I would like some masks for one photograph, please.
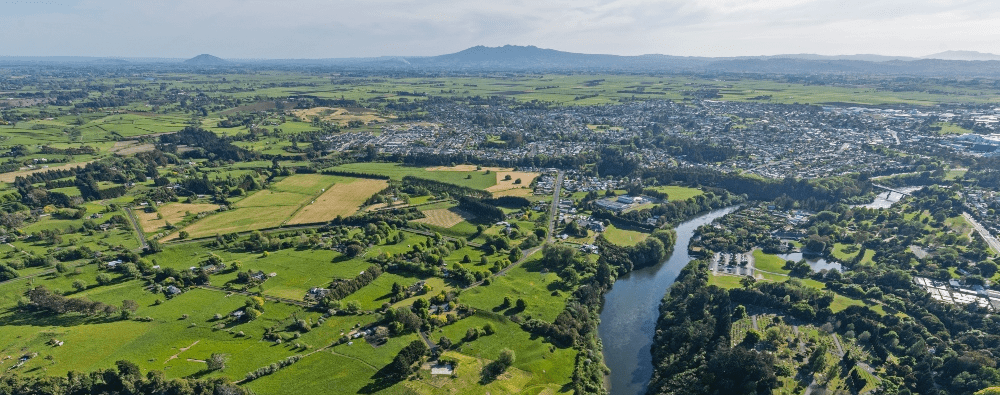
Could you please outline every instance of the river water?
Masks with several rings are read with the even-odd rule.
[[[777,256],[783,260],[797,262],[805,258],[807,264],[810,266],[812,271],[817,272],[824,270],[831,270],[835,269],[839,271],[843,271],[842,265],[840,263],[833,261],[827,261],[825,258],[813,256],[807,256],[800,252],[792,252],[794,253],[782,254],[777,254]]]
[[[676,228],[677,238],[672,255],[658,265],[636,270],[617,279],[612,288],[606,295],[598,329],[603,345],[603,353],[606,365],[610,368],[610,387],[612,395],[635,395],[644,394],[653,370],[651,350],[659,304],[669,287],[675,280],[681,269],[694,259],[686,253],[689,242],[697,228],[733,211],[737,208],[731,207],[710,212],[683,223]]]

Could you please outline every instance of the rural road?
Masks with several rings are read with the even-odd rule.
[[[546,242],[552,242],[554,237],[555,220],[556,220],[558,213],[558,206],[560,198],[561,187],[564,177],[565,172],[559,169],[553,188],[553,199],[550,211],[548,229],[547,238]]]
[[[1000,241],[996,238],[991,235],[988,230],[984,227],[977,221],[967,212],[963,212],[963,216],[968,222],[972,224],[975,229],[986,242],[992,250],[996,253],[1000,254]]]
[[[297,300],[265,295],[258,295],[263,298],[263,299],[305,307],[314,307],[315,304]],[[213,291],[232,293],[248,296],[259,296],[253,293],[245,291],[232,290],[210,285],[198,285],[195,287]]]
[[[130,222],[135,232],[140,243],[140,249],[145,250],[148,246],[148,244],[144,233],[138,221],[130,207],[124,207]]]
[[[550,213],[548,220],[548,229],[547,240],[540,245],[528,250],[524,251],[521,259],[511,264],[497,272],[493,277],[502,276],[506,274],[511,269],[526,261],[529,257],[543,248],[547,244],[551,243],[553,240],[554,227],[558,212],[558,204],[564,172],[561,169],[558,173],[557,179],[553,189],[553,202],[551,206]],[[483,280],[469,285],[466,289],[474,288],[482,284]]]

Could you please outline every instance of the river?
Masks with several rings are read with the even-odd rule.
[[[654,266],[636,270],[617,279],[612,288],[606,295],[598,329],[603,345],[603,353],[606,365],[610,368],[610,389],[612,395],[635,395],[644,394],[653,371],[651,349],[660,303],[668,288],[675,280],[681,269],[694,259],[687,254],[688,245],[697,228],[733,211],[735,206],[707,213],[681,224],[676,228],[677,238],[672,254],[663,262]]]

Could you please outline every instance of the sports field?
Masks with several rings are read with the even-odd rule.
[[[609,241],[617,245],[626,246],[630,246],[635,245],[644,240],[649,236],[649,234],[637,231],[631,230],[620,229],[612,225],[607,228],[603,235]]]

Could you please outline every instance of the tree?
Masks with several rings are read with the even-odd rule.
[[[810,356],[808,361],[808,365],[809,369],[813,372],[821,372],[826,365],[826,360],[825,355],[827,351],[827,346],[820,344],[813,352]]]
[[[69,271],[69,268],[67,264],[63,262],[58,262],[55,266],[56,271],[61,274],[65,273]]]
[[[734,308],[733,315],[732,315],[734,320],[737,320],[742,319],[747,317],[746,309],[744,305],[739,305]]]
[[[443,336],[439,339],[438,344],[438,346],[444,350],[448,350],[452,347],[453,343],[448,337],[444,336]]]
[[[982,276],[987,278],[991,278],[997,273],[998,269],[998,265],[991,261],[984,261],[980,262],[976,265],[980,270]]]
[[[135,312],[139,306],[137,302],[133,300],[123,300],[122,302],[123,310],[126,310],[130,312]]]
[[[72,284],[72,286],[76,291],[80,292],[86,289],[87,285],[84,281],[77,279],[79,280],[75,280]]]
[[[380,344],[387,340],[389,336],[389,329],[384,326],[379,326],[374,329],[373,339],[376,344]]]
[[[364,247],[360,244],[355,242],[355,243],[350,244],[346,247],[344,252],[347,256],[351,257],[355,257],[359,255],[364,251]]]
[[[781,333],[778,327],[772,326],[765,331],[765,340],[769,343],[774,347],[777,347],[782,339]]]
[[[150,253],[157,253],[162,251],[162,247],[159,242],[160,241],[154,240],[149,240],[146,247],[146,251]]]
[[[756,283],[756,279],[752,276],[744,276],[740,281],[741,286],[746,289],[751,288],[752,288],[755,283]]]
[[[111,276],[109,274],[105,273],[99,273],[96,277],[96,281],[98,285],[107,285],[111,283],[113,281]]]
[[[520,298],[516,301],[516,307],[518,310],[522,310],[526,309],[527,305],[526,301],[524,299]]]
[[[245,307],[257,310],[264,311],[264,299],[258,296],[249,296],[245,302]]]
[[[414,366],[429,350],[426,344],[420,340],[414,340],[401,350],[387,367],[387,373],[392,377],[398,380],[404,379],[411,373],[415,371]]]
[[[228,356],[224,354],[218,353],[213,353],[210,357],[206,362],[208,370],[214,371],[221,370],[225,369],[226,363],[228,360]]]
[[[758,331],[750,329],[746,334],[742,342],[745,346],[751,347],[753,346],[762,340],[762,336]]]
[[[504,348],[500,353],[496,361],[498,366],[498,370],[497,374],[503,373],[508,367],[512,366],[515,361],[515,355],[514,351],[507,348]]]
[[[509,256],[510,261],[513,262],[517,262],[523,257],[523,253],[520,249],[515,247],[511,249]]]
[[[244,309],[245,311],[245,315],[247,318],[247,320],[252,321],[258,318],[262,315],[262,312],[258,310],[253,308],[248,307]]]
[[[186,239],[189,237],[189,233],[186,231],[183,230],[178,233],[178,238],[184,240],[182,239]]]

